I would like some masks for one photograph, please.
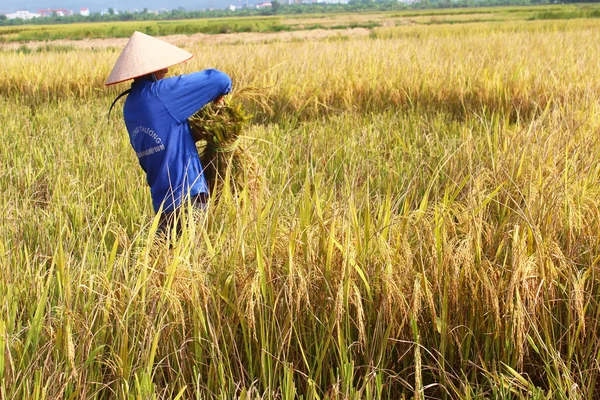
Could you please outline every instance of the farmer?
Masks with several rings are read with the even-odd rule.
[[[139,32],[134,32],[119,57],[106,83],[107,86],[133,79],[132,87],[120,95],[113,104],[124,94],[129,94],[124,106],[123,113],[131,144],[146,175],[155,212],[160,213],[159,232],[169,232],[179,215],[178,211],[188,204],[203,210],[207,207],[208,190],[199,156],[186,119],[210,102],[219,102],[231,89],[231,79],[225,73],[212,69],[174,77],[164,78],[169,67],[189,60],[193,55],[168,43]]]

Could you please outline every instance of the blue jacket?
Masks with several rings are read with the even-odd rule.
[[[130,142],[137,155],[140,165],[146,174],[147,181],[150,187],[154,210],[158,212],[162,206],[162,212],[175,210],[186,198],[202,193],[209,193],[203,174],[203,170],[194,141],[191,135],[187,119],[204,106],[222,95],[229,93],[231,89],[231,79],[225,73],[212,69],[203,71],[159,80],[155,82],[144,80],[135,81],[131,87],[131,91],[124,105],[124,119],[130,138]]]

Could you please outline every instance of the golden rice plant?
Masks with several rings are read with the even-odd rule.
[[[217,44],[199,43],[192,51],[200,56],[178,68],[184,72],[212,65],[228,73],[238,87],[259,86],[269,89],[252,99],[235,92],[228,103],[256,116],[246,125],[224,108],[205,109],[203,126],[214,131],[210,144],[228,164],[224,171],[231,174],[234,153],[244,147],[245,155],[262,154],[259,193],[267,184],[272,195],[259,197],[255,207],[248,207],[246,189],[229,202],[224,191],[218,206],[209,208],[205,224],[188,224],[172,247],[156,245],[152,237],[154,215],[144,176],[121,119],[105,119],[106,106],[119,88],[99,89],[119,52],[75,50],[71,53],[0,53],[0,62],[8,67],[0,79],[0,209],[0,398],[40,398],[373,399],[433,398],[440,399],[594,399],[599,397],[600,299],[600,162],[598,76],[592,73],[599,50],[585,45],[600,37],[600,21],[576,20],[434,26],[397,26],[364,39]],[[261,99],[269,99],[272,112],[261,113]]]

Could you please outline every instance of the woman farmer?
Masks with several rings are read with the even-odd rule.
[[[225,73],[212,69],[164,79],[169,67],[189,60],[193,55],[168,43],[139,32],[134,32],[118,59],[106,83],[107,86],[133,79],[131,88],[119,96],[129,94],[124,106],[123,113],[131,144],[146,175],[155,212],[160,213],[159,231],[164,231],[171,229],[177,211],[190,202],[194,208],[206,209],[208,190],[199,156],[186,119],[210,102],[218,101],[231,90],[231,79]]]

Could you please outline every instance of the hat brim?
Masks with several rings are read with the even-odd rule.
[[[111,82],[107,81],[104,86],[108,86],[124,82],[144,76],[155,72],[160,71],[166,68],[170,68],[174,66],[188,61],[194,57],[193,55],[189,55],[191,56],[185,60],[169,65],[163,67],[155,70],[153,71],[142,73],[136,76],[134,76],[117,81]]]
[[[159,71],[187,61],[193,57],[192,54],[171,44],[136,31],[132,36],[119,56],[105,84],[107,86],[120,83]]]

